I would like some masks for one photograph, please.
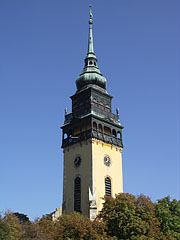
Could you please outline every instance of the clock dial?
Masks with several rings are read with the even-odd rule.
[[[104,164],[109,167],[111,165],[111,161],[109,157],[107,156],[105,156],[104,159]]]
[[[81,158],[80,157],[76,157],[74,161],[74,165],[75,167],[79,167],[81,163]]]

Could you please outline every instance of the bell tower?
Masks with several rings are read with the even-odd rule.
[[[72,102],[72,113],[68,114],[66,109],[64,125],[61,127],[63,132],[62,147],[64,151],[64,162],[63,197],[62,214],[69,214],[75,211],[79,212],[93,220],[101,209],[104,196],[114,196],[118,193],[123,192],[122,161],[122,150],[123,146],[122,139],[122,132],[123,126],[120,124],[118,107],[116,110],[116,114],[112,113],[112,96],[107,93],[106,86],[106,79],[101,73],[98,67],[93,45],[93,31],[92,33],[93,18],[91,6],[90,7],[88,51],[84,61],[85,64],[82,72],[76,81],[77,91],[71,98]]]

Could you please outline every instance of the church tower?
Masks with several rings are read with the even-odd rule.
[[[89,29],[88,50],[87,55],[84,60],[85,64],[82,72],[76,81],[77,91],[71,98],[72,102],[72,113],[68,114],[66,109],[64,125],[61,127],[63,132],[62,147],[64,151],[64,162],[63,197],[62,214],[69,214],[75,211],[79,212],[93,220],[102,208],[103,200],[103,196],[114,196],[118,193],[123,192],[122,161],[122,150],[123,146],[122,139],[122,132],[123,126],[120,124],[118,107],[116,110],[116,114],[112,113],[112,96],[107,93],[106,86],[106,79],[101,73],[98,67],[93,45],[93,31],[92,33],[93,17],[91,7],[90,8]]]

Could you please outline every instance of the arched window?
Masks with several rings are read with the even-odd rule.
[[[64,139],[67,139],[68,136],[67,133],[64,133]]]
[[[113,129],[112,133],[113,137],[117,137],[116,131]]]
[[[104,133],[108,135],[111,135],[111,129],[105,126],[104,127]]]
[[[108,177],[106,177],[105,180],[105,195],[107,196],[111,196],[111,179]]]
[[[120,139],[122,138],[121,133],[122,132],[117,132],[117,138]]]
[[[93,122],[93,130],[96,130],[97,132],[97,126],[96,122]]]
[[[80,177],[76,177],[74,181],[74,211],[79,212],[81,212],[81,181]]]
[[[103,133],[102,132],[102,125],[100,124],[99,123],[98,128],[99,132]]]

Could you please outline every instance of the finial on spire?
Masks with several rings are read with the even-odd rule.
[[[89,5],[90,9],[90,15],[89,24],[92,24],[93,22],[93,18],[92,9],[92,5]]]
[[[93,35],[92,30],[93,18],[92,9],[92,5],[88,6],[90,7],[90,11],[89,26],[89,33],[88,48],[88,53],[93,53],[94,55],[93,40]]]

